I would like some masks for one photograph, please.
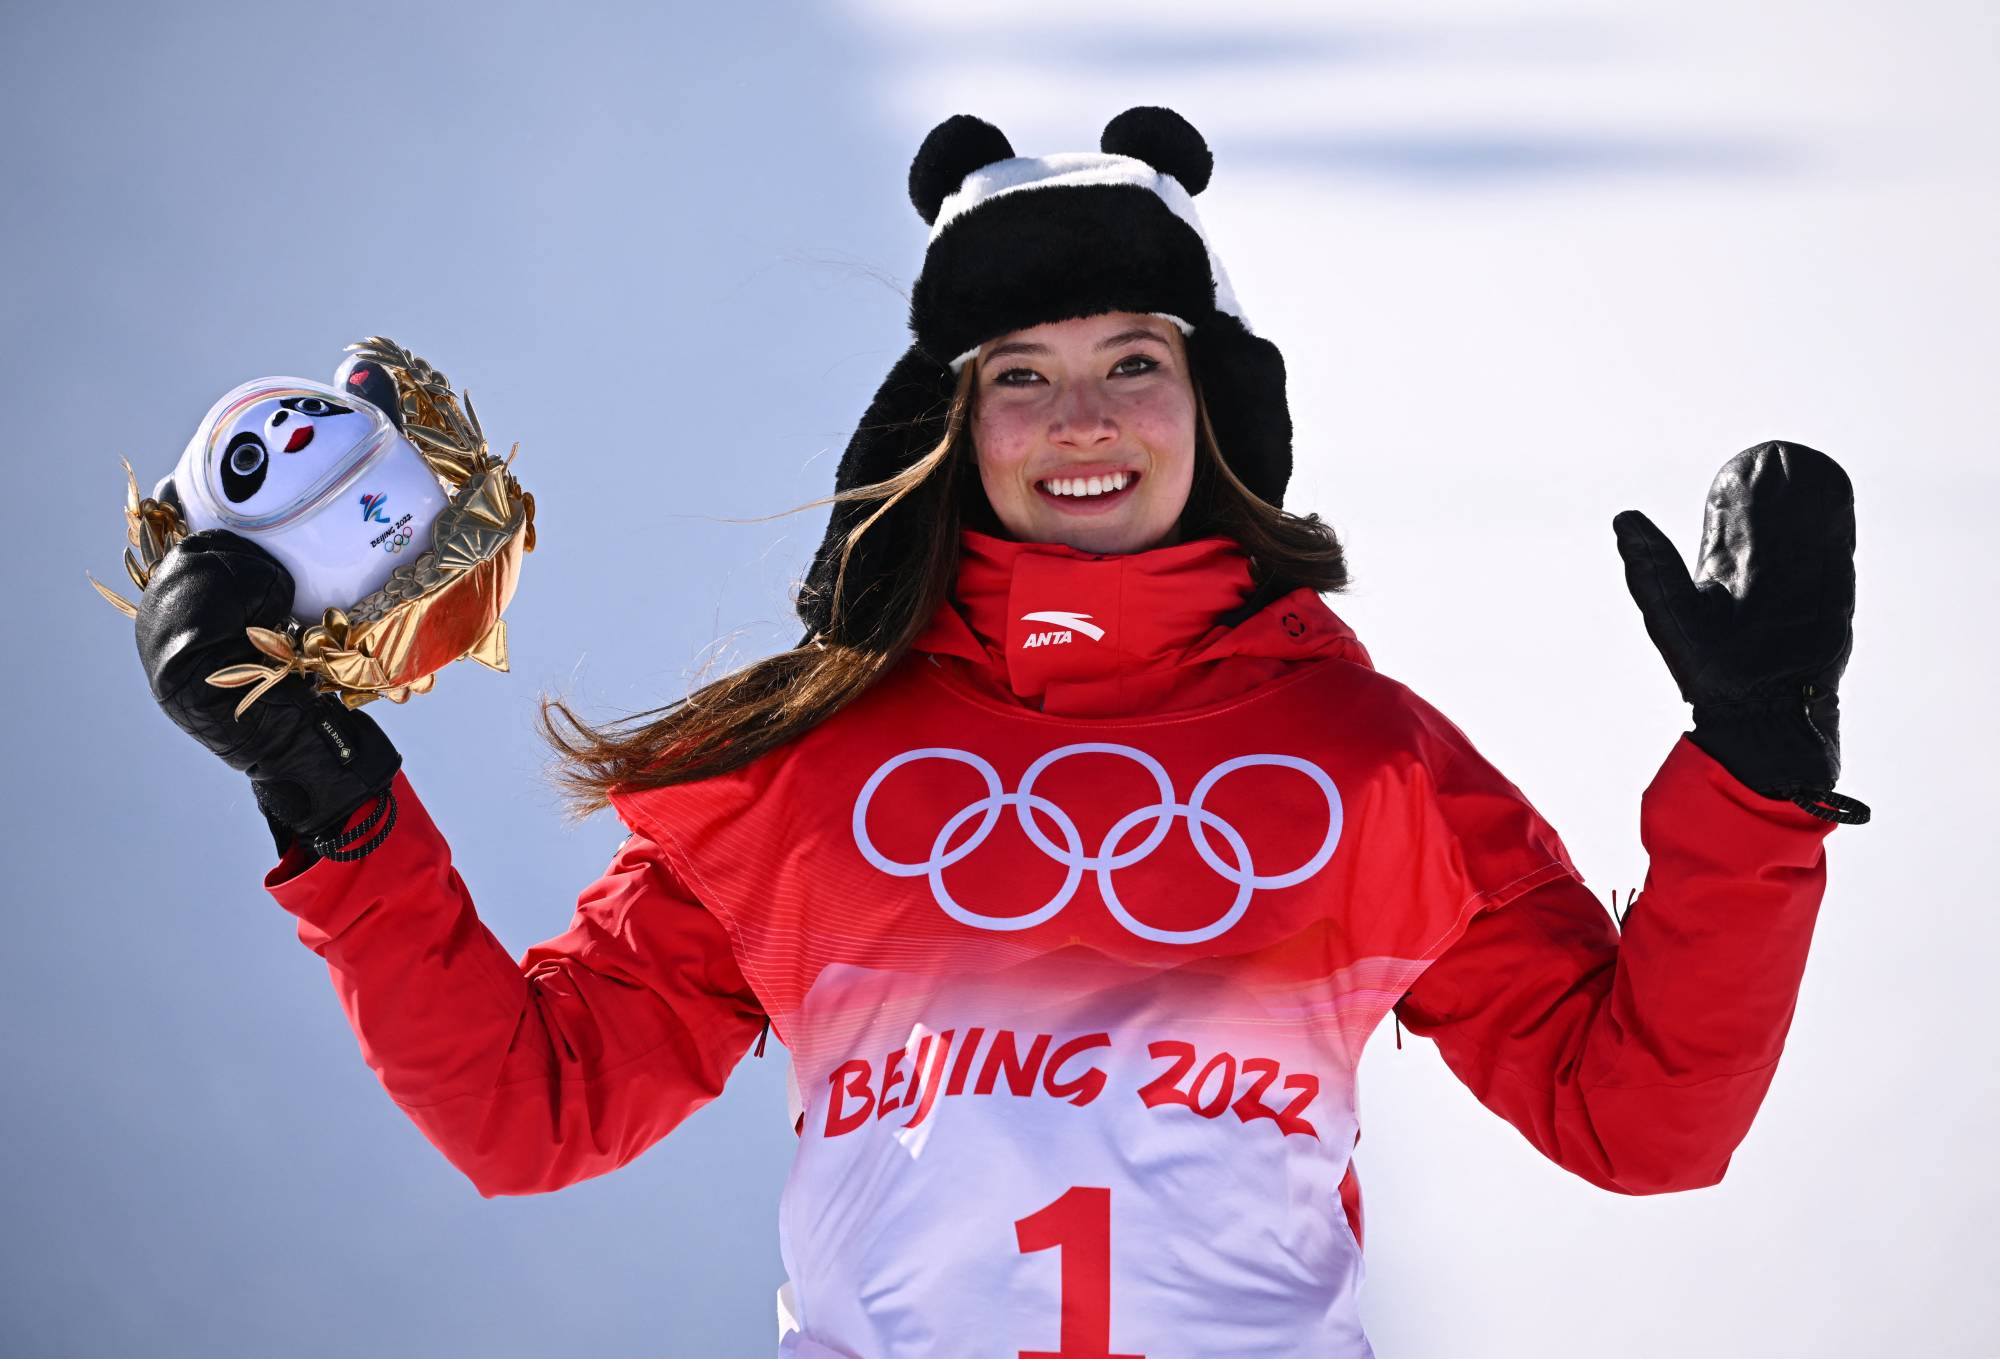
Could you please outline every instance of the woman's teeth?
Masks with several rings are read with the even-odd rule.
[[[1051,478],[1040,483],[1042,489],[1050,495],[1088,497],[1122,490],[1131,483],[1134,474],[1126,471],[1112,474],[1082,478]]]

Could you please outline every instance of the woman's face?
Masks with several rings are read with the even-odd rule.
[[[1131,553],[1172,542],[1192,482],[1195,454],[1196,408],[1182,336],[1171,322],[1144,313],[1113,313],[1036,326],[996,338],[980,348],[970,427],[987,500],[1009,535],[1020,541],[1056,543],[1098,553]]]

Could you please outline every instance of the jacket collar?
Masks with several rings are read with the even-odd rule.
[[[1297,590],[1242,616],[1254,588],[1248,558],[1228,539],[1208,538],[1132,554],[1100,556],[1060,545],[1017,543],[969,530],[963,534],[955,594],[914,644],[922,652],[964,660],[990,688],[1003,689],[1025,704],[1053,713],[1102,716],[1155,710],[1192,686],[1205,698],[1218,696],[1215,670],[1231,657],[1280,662],[1333,657],[1369,664],[1367,655],[1350,629],[1310,590]],[[1272,664],[1235,668],[1247,688],[1276,672]]]

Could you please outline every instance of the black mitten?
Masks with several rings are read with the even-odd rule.
[[[1848,476],[1830,457],[1805,446],[1773,441],[1745,451],[1724,464],[1707,494],[1698,578],[1691,579],[1675,547],[1644,514],[1627,510],[1612,520],[1630,591],[1683,697],[1693,705],[1693,741],[1741,782],[1764,796],[1787,799],[1830,821],[1867,821],[1867,806],[1831,792],[1840,771],[1837,686],[1850,656],[1855,595],[1853,493]]]
[[[353,810],[384,793],[400,765],[400,755],[371,718],[317,693],[302,676],[288,676],[260,696],[239,718],[234,711],[244,691],[209,685],[205,677],[229,665],[269,663],[245,635],[248,625],[282,632],[289,622],[295,584],[279,561],[248,540],[222,530],[191,534],[168,552],[155,569],[140,602],[136,625],[137,647],[155,698],[169,718],[228,764],[248,774],[281,853],[294,832],[319,852],[345,859],[374,846],[392,823],[379,816],[361,845],[336,835]]]

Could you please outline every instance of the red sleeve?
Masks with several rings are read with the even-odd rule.
[[[396,1103],[485,1196],[542,1192],[607,1172],[631,1160],[714,1096],[764,1023],[760,1008],[738,968],[723,928],[680,884],[650,840],[635,834],[621,846],[604,875],[581,894],[570,929],[515,961],[480,921],[446,844],[404,776],[394,781],[398,820],[380,849],[355,862],[284,860],[265,884],[299,923],[300,940],[324,958],[364,1056]]]
[[[1634,1194],[1684,1190],[1718,1183],[1770,1086],[1789,1027],[1825,882],[1823,841],[1832,824],[1747,789],[1685,738],[1670,755],[1642,800],[1641,836],[1651,860],[1647,879],[1619,934],[1603,905],[1578,880],[1561,877],[1478,916],[1405,995],[1396,1012],[1410,1031],[1434,1039],[1448,1066],[1485,1105],[1514,1125],[1544,1155],[1595,1185]]]

